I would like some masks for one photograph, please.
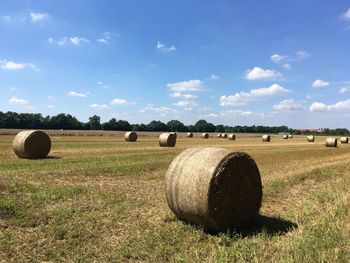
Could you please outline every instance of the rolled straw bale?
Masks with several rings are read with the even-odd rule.
[[[45,158],[49,154],[51,147],[51,140],[49,136],[45,132],[41,131],[33,130],[26,131],[22,131],[17,134],[13,141],[13,150],[16,155],[20,158],[37,159]]]
[[[229,140],[235,140],[236,139],[236,135],[234,134],[229,134],[228,137]]]
[[[307,141],[310,142],[314,142],[315,140],[315,136],[314,135],[311,135],[307,136]]]
[[[124,136],[126,142],[127,141],[133,142],[137,141],[137,139],[138,137],[136,132],[130,131],[128,132],[126,132]]]
[[[224,232],[231,229],[244,226],[253,220],[257,215],[261,206],[262,198],[262,185],[259,170],[255,162],[248,154],[241,152],[233,152],[229,150],[218,148],[195,147],[183,151],[173,160],[168,169],[166,176],[166,196],[168,204],[170,208],[178,218],[196,224],[205,226],[206,228]]]
[[[283,139],[288,139],[290,137],[287,135],[283,135]]]
[[[288,137],[289,138],[293,138],[293,135],[289,134]]]
[[[348,144],[348,137],[341,137],[340,142],[341,140],[341,144]]]
[[[162,147],[174,147],[176,143],[176,138],[174,134],[172,133],[162,133],[159,137],[159,145]]]
[[[175,136],[175,139],[177,139],[177,133],[175,132],[169,132]]]
[[[262,141],[265,142],[270,142],[271,138],[270,135],[263,135],[262,137]]]
[[[216,135],[218,136],[216,137],[221,138],[222,136],[222,134],[220,133]]]
[[[208,139],[209,138],[209,134],[207,133],[202,133],[202,138]]]
[[[187,133],[187,137],[190,138],[194,137],[193,136],[193,134],[194,133],[191,132]]]
[[[226,133],[222,133],[221,136],[221,138],[225,138],[226,139],[227,138],[227,134]]]
[[[327,138],[326,141],[326,147],[337,147],[337,138],[329,137],[331,138]]]

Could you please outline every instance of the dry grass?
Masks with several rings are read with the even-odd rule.
[[[274,135],[269,144],[261,142],[261,136],[238,136],[236,141],[225,140],[212,136],[207,140],[201,139],[199,134],[194,134],[194,138],[185,138],[186,134],[178,134],[176,148],[159,148],[157,134],[141,135],[136,143],[124,142],[123,133],[115,137],[52,137],[52,150],[47,160],[20,160],[12,153],[11,145],[14,135],[0,136],[0,258],[4,263],[12,260],[18,262],[38,261],[101,262],[114,261],[118,262],[133,261],[162,262],[166,261],[187,262],[321,262],[350,262],[350,224],[348,219],[350,215],[350,178],[349,174],[350,158],[350,145],[341,145],[337,148],[325,148],[323,139],[316,139],[316,143],[308,144],[304,136],[286,140]],[[265,188],[261,215],[252,227],[229,234],[215,234],[205,233],[199,228],[178,221],[167,206],[164,191],[164,177],[168,166],[177,153],[189,147],[198,145],[220,147],[247,152],[257,161]]]

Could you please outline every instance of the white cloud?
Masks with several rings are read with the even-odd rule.
[[[87,97],[89,93],[88,92],[82,93],[81,93],[74,91],[70,91],[68,94],[69,96],[74,97],[79,97],[83,98]]]
[[[295,101],[292,99],[287,99],[289,100],[284,100],[279,103],[274,105],[273,108],[273,109],[278,110],[286,110],[284,111],[298,110],[303,108],[303,104],[300,102]]]
[[[344,13],[341,17],[341,19],[346,21],[350,21],[350,7],[347,11],[347,12]]]
[[[268,70],[263,69],[259,67],[255,67],[252,69],[250,69],[246,71],[246,76],[244,77],[248,80],[252,80],[267,79],[274,79],[279,78],[282,76],[281,73],[277,72],[276,71],[267,69]]]
[[[270,57],[273,62],[277,64],[279,64],[288,59],[288,56],[285,56],[277,54],[272,54],[274,55],[270,55],[272,56]]]
[[[27,105],[30,103],[27,100],[16,97],[13,97],[9,99],[9,104],[16,105]]]
[[[236,110],[226,110],[228,111],[221,112],[221,116],[226,117],[253,117],[251,116],[259,117],[263,117],[266,115],[263,113],[255,113],[250,111]]]
[[[5,15],[6,16],[1,16],[1,19],[5,21],[6,22],[10,22],[11,20],[11,16]]]
[[[267,88],[263,88],[253,89],[248,92],[239,92],[228,96],[224,95],[220,97],[220,105],[223,106],[237,106],[246,104],[247,102],[255,100],[259,98],[272,96],[287,93],[289,92],[289,90],[284,88],[281,86],[277,84],[272,84],[271,86]]]
[[[95,40],[100,43],[107,44],[109,43],[109,41],[103,38],[100,38]]]
[[[174,92],[170,94],[170,97],[176,98],[189,99],[193,99],[197,98],[197,96],[190,94],[184,94],[180,92]]]
[[[342,94],[346,93],[350,91],[350,87],[342,87],[339,91],[340,94]]]
[[[282,65],[282,67],[288,70],[291,70],[292,68],[290,64],[288,63],[286,63]]]
[[[49,38],[48,41],[50,44],[62,46],[66,45],[68,42],[68,38],[66,37],[65,37],[61,38],[61,39],[57,41],[52,38]]]
[[[210,80],[218,80],[220,77],[218,75],[212,74],[211,73]]]
[[[0,65],[2,69],[9,70],[19,70],[27,68],[32,69],[37,71],[39,70],[34,64],[30,63],[22,63],[11,61],[4,60],[0,60]]]
[[[173,91],[177,92],[192,91],[200,91],[202,88],[202,81],[198,80],[188,80],[190,81],[185,81],[173,83],[167,83],[169,84],[165,85]]]
[[[308,52],[304,51],[298,51],[294,53],[296,54],[291,56],[287,55],[283,55],[275,54],[271,55],[270,59],[275,63],[282,66],[284,68],[288,70],[290,70],[292,67],[290,63],[291,62],[300,61],[305,59],[311,56]]]
[[[120,98],[116,98],[112,100],[110,104],[113,105],[126,105],[137,104],[134,102],[130,102],[124,99]]]
[[[330,82],[324,81],[320,79],[315,80],[312,84],[312,87],[317,88],[324,88],[330,85]]]
[[[74,36],[76,37],[70,37],[70,40],[73,45],[79,46],[79,45],[84,43],[88,43],[91,42],[87,39],[83,37],[78,37]]]
[[[182,100],[180,101],[179,101],[176,103],[174,105],[182,107],[195,107],[199,105],[193,100]]]
[[[216,118],[220,115],[214,113],[210,113],[208,114],[200,115],[199,118],[207,119],[208,117],[208,119],[211,118]]]
[[[310,111],[326,111],[345,110],[350,110],[350,99],[346,99],[348,100],[341,101],[334,104],[328,105],[327,105],[323,103],[316,102],[312,103],[310,107]]]
[[[297,51],[296,54],[295,58],[292,60],[294,60],[298,61],[303,60],[310,57],[311,55],[311,54],[305,51]]]
[[[164,52],[172,52],[176,50],[176,47],[172,45],[169,47],[167,47],[162,43],[158,41],[157,40],[156,48],[161,51]]]
[[[140,110],[140,113],[153,112],[157,113],[164,116],[165,115],[173,113],[178,113],[178,111],[174,109],[167,107],[163,106],[159,107],[155,107],[150,104],[149,103],[146,107]]]
[[[96,109],[106,109],[110,107],[106,104],[91,104],[90,107]]]
[[[97,42],[104,44],[109,44],[110,40],[112,40],[112,38],[116,37],[120,37],[120,35],[116,33],[112,32],[104,32],[100,38],[96,39]]]
[[[32,12],[30,13],[31,21],[34,23],[40,22],[48,19],[49,18],[49,14],[47,13]]]

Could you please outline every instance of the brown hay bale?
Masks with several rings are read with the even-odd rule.
[[[13,150],[16,155],[20,158],[35,159],[41,159],[46,157],[49,153],[51,149],[51,140],[49,136],[45,132],[41,131],[31,130],[26,131],[22,131],[17,134],[13,141]]]
[[[263,135],[262,137],[262,141],[265,142],[270,142],[271,138],[270,135]]]
[[[222,136],[222,134],[220,133],[216,135],[218,136],[216,137],[221,138]]]
[[[341,140],[341,144],[348,144],[348,140],[349,142],[348,137],[341,137],[340,142]]]
[[[137,141],[138,135],[137,137],[137,133],[133,131],[128,131],[130,132],[126,132],[124,136],[125,140],[126,141],[133,142]]]
[[[225,138],[226,139],[227,138],[227,134],[226,133],[222,133],[224,134],[221,134],[221,138]]]
[[[314,135],[311,135],[307,136],[307,141],[310,142],[314,142],[315,140],[315,136]]]
[[[262,200],[262,187],[259,169],[254,161],[248,154],[241,152],[233,152],[229,150],[218,148],[209,148],[195,147],[183,151],[173,160],[168,169],[166,176],[166,196],[168,204],[170,208],[178,218],[196,224],[205,226],[206,228],[225,232],[236,227],[241,227],[249,223],[258,215]]]
[[[337,138],[329,137],[331,138],[327,138],[326,141],[326,147],[337,147]]]
[[[162,147],[174,147],[176,143],[176,138],[174,134],[172,133],[162,133],[159,137],[159,145]]]
[[[290,137],[287,135],[283,135],[283,139],[288,139]]]
[[[209,134],[207,133],[202,133],[202,138],[207,139],[209,138]]]
[[[288,137],[289,138],[293,138],[293,135],[289,134]]]
[[[235,140],[236,139],[236,135],[234,134],[229,134],[228,137],[229,140]]]
[[[169,132],[175,136],[175,139],[177,139],[177,133],[175,132]]]
[[[194,137],[193,136],[193,134],[194,133],[191,132],[187,133],[187,137],[190,138]]]

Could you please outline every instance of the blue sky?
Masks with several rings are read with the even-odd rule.
[[[94,114],[100,115],[103,122],[113,117],[127,120],[132,123],[147,123],[154,119],[164,121],[177,119],[187,124],[191,124],[202,118],[215,124],[240,125],[287,125],[294,128],[342,127],[350,128],[350,1],[289,0],[283,1],[147,1],[77,0],[73,1],[15,0],[2,0],[0,4],[0,111],[39,112],[45,115],[54,115],[62,112],[71,114],[84,121]]]

